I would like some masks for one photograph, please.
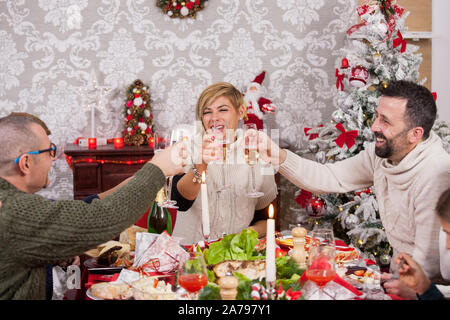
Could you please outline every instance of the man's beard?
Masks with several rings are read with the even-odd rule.
[[[389,158],[396,152],[398,148],[395,146],[394,141],[398,138],[404,135],[408,130],[404,130],[392,138],[391,139],[387,139],[382,133],[378,132],[374,132],[375,137],[381,138],[385,140],[385,143],[381,146],[379,147],[375,146],[375,153],[378,157],[383,158]]]
[[[389,158],[393,153],[393,147],[391,141],[391,140],[386,139],[383,134],[379,133],[375,133],[375,137],[377,137],[385,139],[385,142],[382,146],[378,147],[376,145],[375,149],[375,153],[378,157],[383,158]]]

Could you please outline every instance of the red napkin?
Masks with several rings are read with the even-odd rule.
[[[88,276],[88,280],[85,284],[86,289],[87,289],[94,284],[100,282],[109,282],[116,281],[120,273],[116,273],[111,275],[112,274],[107,275],[103,274],[89,274]]]
[[[363,295],[363,293],[362,292],[358,290],[343,279],[339,276],[337,274],[335,278],[333,281],[347,289],[356,295],[359,296]],[[304,282],[308,280],[306,276],[306,272],[304,272],[300,278],[299,281],[300,281]]]

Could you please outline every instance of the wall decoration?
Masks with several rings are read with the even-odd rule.
[[[183,19],[188,17],[195,18],[197,11],[204,9],[207,0],[186,0],[182,1],[178,0],[156,0],[156,5],[161,8],[164,14],[165,14],[171,18],[179,18]]]

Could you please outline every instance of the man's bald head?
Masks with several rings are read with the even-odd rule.
[[[14,159],[24,153],[39,149],[39,139],[33,129],[32,131],[33,126],[42,126],[35,121],[37,120],[24,115],[15,115],[13,116],[8,116],[0,119],[0,176],[7,176],[12,174],[15,168]]]

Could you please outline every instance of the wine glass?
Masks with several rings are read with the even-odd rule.
[[[222,181],[221,186],[217,189],[217,193],[222,194],[230,189],[230,186],[225,184],[225,164],[227,160],[227,153],[229,146],[232,142],[231,133],[228,129],[221,133],[218,129],[218,124],[215,120],[212,129],[211,127],[211,132],[215,138],[214,143],[222,147],[222,159],[220,162],[222,177]]]
[[[334,299],[334,298],[325,291],[324,288],[328,282],[332,281],[336,276],[335,260],[336,252],[333,230],[329,228],[317,228],[312,231],[309,251],[308,264],[308,268],[306,271],[306,275],[307,279],[312,281],[318,286],[318,299],[321,300],[324,296],[324,294]]]
[[[171,196],[172,182],[173,177],[167,177],[166,179],[165,192],[165,198],[163,204],[165,207],[178,209],[177,205],[176,207],[177,202],[175,200],[171,200]],[[183,141],[188,138],[184,134],[183,130],[179,129],[173,129],[167,137],[167,141],[166,146],[171,146],[177,143],[178,142]]]
[[[247,163],[251,169],[251,179],[252,191],[247,194],[247,197],[252,198],[257,198],[261,197],[265,194],[256,190],[255,172],[255,168],[254,168],[257,163],[259,155],[258,149],[258,145],[257,134],[249,134],[246,138],[245,144],[244,149],[245,147],[245,159]],[[252,130],[257,130],[256,124],[252,123],[244,124],[245,131]]]
[[[172,136],[172,134],[160,134],[154,133],[154,150],[155,154],[160,152],[173,144],[171,140]],[[166,177],[166,182],[164,186],[164,199],[159,205],[164,208],[177,208],[175,209],[179,208],[175,206],[176,202],[177,201],[170,200],[170,194],[168,194],[168,189],[171,184],[171,177]]]
[[[165,149],[167,145],[167,140],[169,136],[167,135],[154,133],[154,152],[157,153],[158,153]]]
[[[202,289],[208,282],[208,276],[207,272],[206,263],[204,259],[203,254],[199,252],[190,252],[189,257],[178,271],[178,284],[186,290],[188,294],[190,300],[196,300],[197,298],[198,291]]]

